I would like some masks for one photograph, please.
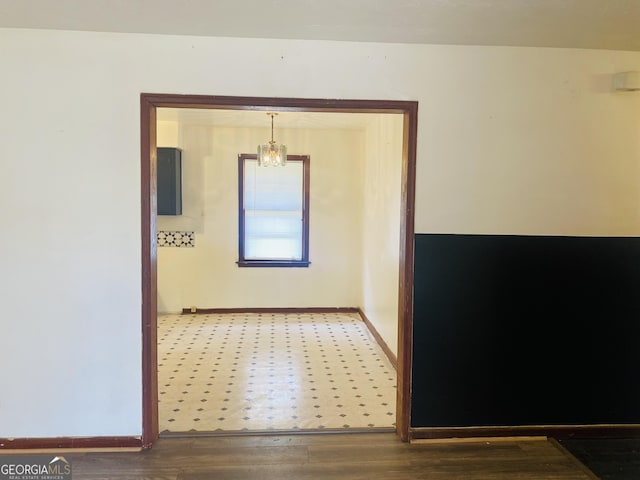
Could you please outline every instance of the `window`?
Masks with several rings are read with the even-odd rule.
[[[238,156],[239,163],[239,267],[307,267],[309,263],[309,169],[310,157],[301,155],[288,155],[286,165],[282,167],[258,167],[255,154],[242,154]]]

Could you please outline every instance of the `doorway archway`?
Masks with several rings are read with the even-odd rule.
[[[157,288],[156,201],[156,110],[161,107],[239,110],[360,113],[394,113],[403,115],[403,141],[401,187],[401,217],[399,254],[400,262],[398,316],[396,430],[402,440],[408,441],[410,424],[410,397],[413,308],[413,258],[416,148],[418,102],[382,100],[337,100],[189,95],[155,94],[142,93],[140,98],[141,116],[141,209],[142,267],[142,363],[143,396],[142,401],[143,431],[142,441],[144,448],[150,448],[158,436]]]

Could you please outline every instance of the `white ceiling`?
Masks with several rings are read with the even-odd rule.
[[[561,47],[630,50],[640,51],[640,0],[0,0],[0,27],[35,28],[140,33],[217,36],[358,41],[374,42]]]

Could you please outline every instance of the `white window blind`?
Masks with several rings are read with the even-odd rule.
[[[303,211],[304,165],[302,161],[289,161],[284,167],[258,167],[256,160],[245,159],[243,184],[244,230],[244,260],[269,260],[298,261],[303,259]]]

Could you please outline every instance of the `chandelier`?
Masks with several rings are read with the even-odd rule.
[[[286,145],[278,145],[274,140],[273,132],[274,118],[278,113],[267,113],[271,118],[271,140],[265,144],[258,145],[258,149],[257,158],[259,166],[283,166],[286,164],[287,156],[287,149]]]

